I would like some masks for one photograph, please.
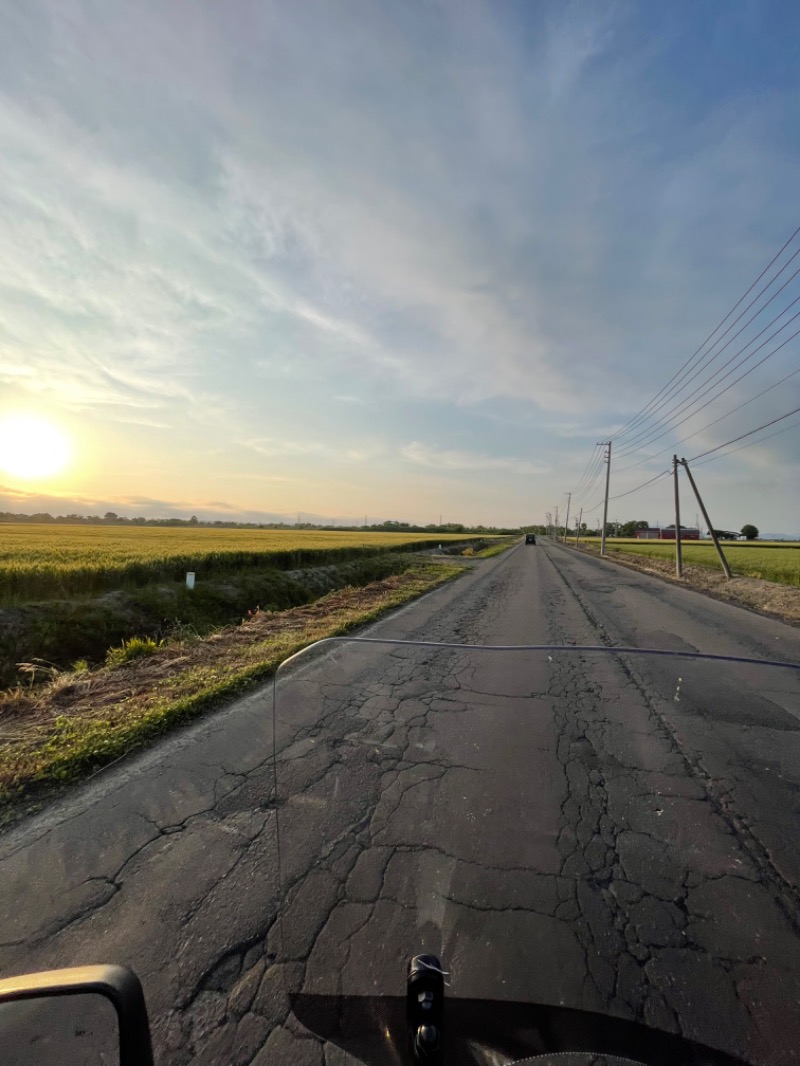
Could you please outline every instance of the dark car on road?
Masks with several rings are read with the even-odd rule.
[[[531,533],[527,533],[525,537],[525,544],[536,544],[536,539],[535,534]]]

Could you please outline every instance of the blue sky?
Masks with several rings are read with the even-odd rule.
[[[800,222],[797,51],[800,9],[793,3],[350,2],[84,2],[0,2],[0,413],[33,412],[52,420],[74,440],[75,460],[59,477],[34,484],[0,475],[0,509],[115,510],[125,514],[272,515],[508,523],[538,521],[579,482],[597,440],[616,433],[686,361]],[[800,428],[698,471],[716,525],[800,533]],[[800,405],[800,375],[679,448],[689,458]],[[681,429],[697,429],[798,367],[799,339]],[[670,521],[670,486],[664,482],[611,504],[610,517]],[[612,476],[612,494],[632,489],[664,467],[645,450],[630,457],[639,467]]]

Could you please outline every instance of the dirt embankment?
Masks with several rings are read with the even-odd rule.
[[[780,584],[750,577],[735,577],[727,580],[722,571],[699,566],[683,564],[683,578],[676,578],[674,559],[658,559],[607,549],[606,558],[615,563],[646,573],[650,573],[677,584],[690,587],[719,599],[774,617],[795,625],[800,625],[800,588]],[[596,556],[600,554],[597,549],[581,546],[580,551]]]

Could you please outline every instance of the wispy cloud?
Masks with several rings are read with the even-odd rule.
[[[401,454],[411,462],[422,466],[434,468],[440,471],[471,471],[475,472],[496,471],[510,472],[519,475],[537,475],[547,473],[549,468],[522,458],[502,456],[494,456],[468,451],[438,449],[419,442],[413,442],[401,448]]]
[[[224,5],[102,4],[36,0],[21,7],[0,45],[0,375],[4,404],[47,403],[110,433],[130,455],[148,451],[197,485],[235,469],[243,485],[253,473],[246,457],[268,457],[316,508],[319,463],[358,468],[351,510],[415,468],[539,478],[547,500],[584,461],[577,449],[630,417],[692,351],[786,234],[800,150],[785,134],[794,118],[798,76],[789,49],[762,31],[769,17],[733,11],[714,31],[701,10],[584,2],[508,6],[479,0],[422,5],[370,4],[348,17],[324,2]],[[800,30],[798,12],[781,8],[786,42]],[[203,465],[197,457],[211,439],[222,453]],[[730,66],[746,45],[753,70]],[[406,489],[396,511],[413,509],[415,497]],[[791,454],[784,437],[775,439],[779,455]],[[485,489],[486,511],[498,504]]]

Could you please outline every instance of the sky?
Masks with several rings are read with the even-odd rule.
[[[601,515],[602,469],[591,483],[597,441],[613,439],[610,518],[673,521],[670,480],[630,492],[668,467],[672,447],[689,459],[800,406],[800,374],[753,400],[798,367],[799,337],[713,403],[650,446],[623,429],[677,373],[800,224],[800,68],[797,63],[800,8],[795,2],[694,0],[664,4],[482,0],[237,0],[228,4],[107,0],[0,1],[0,417],[35,416],[67,437],[70,459],[61,471],[39,478],[0,471],[0,510],[256,518],[528,524],[571,502],[593,527]],[[714,525],[800,533],[800,416],[772,427],[787,430],[696,470]],[[798,279],[712,365],[720,365],[800,292]],[[684,510],[693,525],[696,506],[685,485]]]

